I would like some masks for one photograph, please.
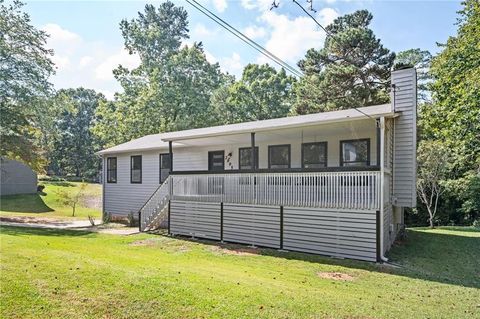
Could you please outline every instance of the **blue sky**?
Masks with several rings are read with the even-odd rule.
[[[147,2],[159,5],[160,1],[27,1],[24,8],[30,15],[34,25],[46,31],[51,35],[47,46],[54,49],[57,74],[51,79],[57,89],[61,88],[82,86],[100,91],[110,98],[121,89],[111,73],[118,64],[134,68],[138,63],[138,57],[129,55],[123,48],[123,41],[118,25],[121,20],[135,18]],[[336,17],[360,9],[368,9],[373,15],[372,29],[386,47],[396,52],[412,48],[428,49],[433,53],[439,52],[436,42],[445,42],[449,36],[456,34],[456,13],[461,7],[460,1],[431,1],[313,0],[316,18],[325,26]],[[244,32],[278,56],[294,66],[310,47],[322,48],[325,35],[291,0],[278,0],[280,7],[271,11],[268,6],[273,0],[201,0],[200,2],[228,22]],[[219,62],[222,69],[238,76],[247,63],[261,63],[268,62],[258,53],[198,12],[185,1],[177,0],[175,3],[184,7],[189,13],[190,38],[186,44],[202,40],[209,62]],[[306,0],[299,0],[300,3],[306,4]]]

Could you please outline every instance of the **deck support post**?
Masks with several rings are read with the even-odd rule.
[[[171,225],[171,200],[169,200],[168,203],[168,218],[167,223],[168,235],[171,235],[171,229],[170,231]]]
[[[256,158],[255,155],[255,134],[253,131],[251,134],[251,160],[252,170],[256,170],[257,166],[257,163],[255,163]]]
[[[284,228],[283,230],[284,218],[284,207],[282,206],[280,206],[280,250],[283,250],[283,236]]]
[[[141,215],[141,211],[139,211],[138,214],[139,228],[139,232],[142,232],[142,226]]]
[[[223,242],[223,219],[224,215],[223,208],[223,202],[221,202],[220,205],[220,240],[222,244]]]
[[[380,220],[380,210],[377,210],[376,213],[376,261],[379,263],[383,262],[382,261],[381,242],[380,244],[381,238],[380,229],[381,225]]]

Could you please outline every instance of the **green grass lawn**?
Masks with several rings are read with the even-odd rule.
[[[406,267],[395,268],[362,262],[334,259],[298,253],[284,253],[273,250],[259,250],[258,254],[238,252],[238,246],[221,247],[211,242],[199,242],[150,234],[119,236],[86,232],[8,227],[1,227],[0,318],[7,318],[437,318],[480,318],[480,233],[469,229],[439,229],[435,230],[413,229],[408,231],[408,240],[393,249],[390,259]],[[331,273],[349,275],[348,281],[323,278]]]
[[[65,205],[60,201],[59,192],[63,191],[72,192],[77,192],[81,183],[73,182],[41,182],[39,183],[46,186],[42,194],[13,195],[0,197],[0,217],[15,216],[39,217],[66,218],[72,218],[72,208]],[[99,218],[101,217],[101,209],[97,208],[87,208],[85,202],[76,207],[75,218],[84,219],[90,215]],[[101,199],[101,184],[87,184],[84,194],[91,199],[96,198]]]

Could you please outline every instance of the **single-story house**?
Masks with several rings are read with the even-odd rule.
[[[103,159],[103,181],[104,213],[119,215],[140,214],[140,229],[146,230],[165,225],[171,235],[183,235],[340,257],[372,261],[381,261],[403,225],[404,208],[416,206],[416,69],[406,69],[391,72],[392,92],[391,103],[351,109],[149,135],[99,152]]]
[[[27,165],[21,162],[2,157],[0,157],[0,195],[2,196],[6,195],[27,194],[35,194],[37,191],[37,174]]]

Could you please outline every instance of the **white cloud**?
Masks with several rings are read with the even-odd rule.
[[[266,35],[266,31],[263,27],[259,27],[254,25],[250,26],[249,26],[244,29],[243,32],[246,36],[252,39],[255,39],[262,38]]]
[[[101,89],[99,91],[104,94],[105,97],[109,100],[113,100],[114,98],[115,92],[109,90]]]
[[[202,38],[209,37],[215,34],[215,31],[209,29],[204,25],[200,23],[193,28],[192,33],[192,37],[198,38]]]
[[[50,41],[71,42],[76,42],[81,41],[81,37],[77,34],[68,30],[64,29],[60,26],[57,24],[51,23],[47,23],[42,29],[50,35],[49,39],[49,43]]]
[[[87,41],[78,34],[59,25],[52,23],[48,23],[41,28],[50,35],[47,41],[47,48],[55,50],[51,60],[55,63],[56,70],[56,74],[50,78],[56,89],[65,88],[73,88],[80,87],[91,88],[103,93],[108,98],[113,98],[115,92],[121,91],[120,84],[113,78],[112,70],[121,64],[128,68],[132,68],[138,66],[139,62],[138,56],[129,55],[125,50],[121,49],[121,44],[115,45],[111,45],[104,42],[99,42]]]
[[[323,44],[325,37],[324,31],[319,28],[312,19],[306,16],[301,16],[290,19],[288,16],[271,11],[267,11],[260,16],[260,20],[266,23],[269,27],[270,34],[269,38],[266,42],[265,47],[274,54],[285,61],[292,63],[296,63],[305,53],[309,48],[320,48]],[[334,9],[328,8],[324,8],[318,12],[316,17],[322,25],[328,25],[339,15]],[[259,63],[269,62],[263,56],[258,59]]]
[[[83,68],[87,66],[92,62],[93,62],[94,58],[90,56],[86,55],[87,56],[83,56],[80,58],[79,65],[80,68]]]
[[[225,72],[229,72],[231,74],[238,75],[240,74],[242,69],[243,69],[243,63],[242,63],[240,55],[238,53],[234,52],[231,57],[227,57],[221,58],[219,62],[222,70]]]
[[[221,13],[222,12],[224,12],[228,5],[226,0],[213,0],[213,4],[217,11]]]
[[[331,8],[324,8],[317,13],[318,19],[319,19],[321,24],[326,27],[328,25],[332,23],[339,15],[339,14],[335,9]]]
[[[270,10],[271,6],[272,6],[273,0],[241,0],[241,4],[244,9],[251,10],[256,9],[260,11]]]
[[[130,55],[126,50],[122,49],[104,59],[104,61],[98,65],[95,69],[95,75],[97,79],[106,81],[114,79],[112,71],[120,65],[121,65],[127,68],[133,68],[137,67],[140,63],[140,58],[136,55]]]
[[[51,59],[55,66],[58,73],[63,70],[70,69],[72,65],[70,55],[80,46],[82,42],[82,38],[77,34],[63,28],[57,24],[49,23],[44,25],[41,29],[49,34],[49,38],[47,40],[47,48],[53,49],[54,53]]]
[[[62,70],[69,69],[69,68],[71,64],[70,59],[69,60],[68,56],[64,56],[57,54],[55,54],[55,55],[51,57],[52,62],[54,63],[57,70]]]
[[[214,55],[209,52],[210,51],[205,50],[204,51],[206,58],[207,61],[212,64],[217,63],[218,61],[214,56]]]

